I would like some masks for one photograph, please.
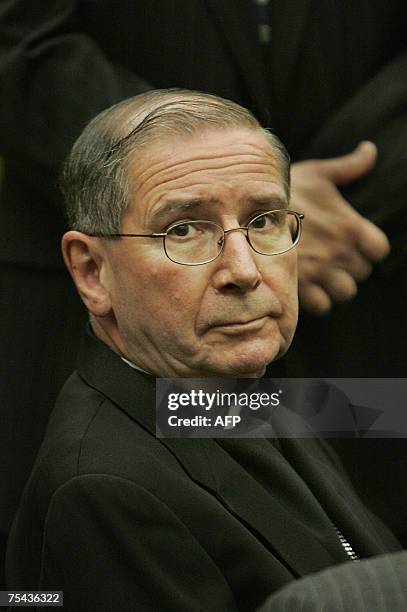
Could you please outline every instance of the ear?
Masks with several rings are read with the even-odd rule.
[[[106,254],[98,238],[89,236],[77,231],[69,231],[63,235],[61,246],[64,260],[80,295],[88,311],[94,315],[100,317],[104,317],[110,314],[112,310],[112,305],[109,291],[104,285],[102,278],[102,271],[107,262]]]

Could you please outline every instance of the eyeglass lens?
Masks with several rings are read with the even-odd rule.
[[[218,225],[210,221],[191,221],[175,225],[169,230],[164,240],[164,244],[167,255],[170,259],[178,263],[193,264],[205,263],[214,259],[218,256],[223,247],[224,237],[224,230]],[[299,221],[295,214],[285,210],[279,210],[260,214],[249,222],[247,233],[248,240],[253,249],[260,254],[269,255],[279,254],[288,250],[294,245],[298,235],[299,227]]]

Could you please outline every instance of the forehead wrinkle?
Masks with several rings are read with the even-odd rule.
[[[188,173],[186,176],[190,176],[190,180],[185,182],[185,176],[178,177],[177,179],[170,179],[166,181],[160,181],[152,186],[143,185],[143,192],[139,193],[139,197],[144,197],[147,189],[148,195],[154,202],[153,206],[166,197],[168,191],[177,190],[177,189],[186,190],[193,188],[195,190],[206,190],[214,185],[211,177],[201,177],[198,183],[193,173]],[[269,179],[275,179],[271,181],[274,186],[281,187],[281,198],[284,199],[284,188],[280,180],[268,173],[261,173],[259,178],[259,173],[246,173],[245,181],[253,181],[270,183]],[[208,195],[202,195],[200,199],[207,199]],[[236,178],[240,180],[242,178],[238,176]],[[170,187],[167,186],[170,182]],[[164,195],[161,194],[164,190]]]
[[[154,161],[154,157],[155,149],[152,153],[153,159],[142,172],[136,172],[137,179],[140,181],[148,180],[153,173],[159,173],[163,171],[172,171],[178,166],[182,167],[188,164],[200,163],[209,160],[215,163],[213,168],[222,167],[225,159],[245,156],[250,157],[255,157],[258,161],[256,162],[279,168],[279,163],[277,157],[271,147],[264,147],[251,144],[240,143],[230,146],[229,152],[217,153],[208,153],[200,152],[179,156],[175,163],[170,150],[167,159]],[[149,150],[148,148],[141,160],[141,166],[143,163],[143,157],[148,156]],[[161,158],[163,154],[163,149],[160,149],[158,154]],[[259,158],[268,159],[260,163]],[[132,161],[128,170],[131,172]],[[246,149],[243,152],[238,150],[242,148]],[[215,150],[219,149],[219,145],[217,145]],[[146,173],[148,178],[143,178]]]
[[[142,192],[152,194],[158,188],[171,184],[173,189],[177,189],[179,182],[183,182],[182,187],[189,188],[187,187],[195,186],[196,176],[200,174],[204,177],[210,173],[220,174],[233,168],[239,168],[235,177],[228,176],[227,179],[234,178],[240,179],[239,174],[244,172],[246,180],[256,179],[259,180],[259,174],[276,178],[270,170],[270,165],[274,170],[278,170],[278,179],[282,179],[279,169],[266,162],[262,162],[258,160],[251,162],[238,160],[237,162],[234,160],[227,164],[223,164],[220,166],[208,166],[191,168],[189,163],[188,168],[182,167],[174,174],[174,166],[168,167],[167,171],[159,173],[153,173],[142,181],[138,177],[134,179],[136,186],[136,190],[139,190],[139,185],[142,184]],[[212,177],[208,175],[204,183],[212,183]],[[188,181],[184,182],[186,177],[190,177],[192,184]]]
[[[184,178],[189,175],[194,175],[198,173],[206,173],[210,171],[217,173],[221,173],[225,170],[228,170],[234,167],[240,167],[241,171],[246,173],[249,169],[253,171],[253,166],[264,166],[268,167],[270,165],[266,163],[252,162],[237,162],[231,161],[230,163],[219,166],[208,166],[189,169],[180,169],[179,173],[173,176],[171,171],[171,175],[167,178],[161,179],[160,182],[163,185],[169,182],[176,181]],[[247,166],[248,170],[245,170]]]

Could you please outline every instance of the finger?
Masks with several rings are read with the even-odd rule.
[[[305,311],[318,316],[326,314],[332,308],[332,303],[328,294],[319,286],[313,283],[308,282],[304,283],[299,282],[299,299],[300,307]]]
[[[357,295],[357,285],[353,277],[347,271],[337,268],[327,268],[319,279],[321,288],[328,294],[331,301],[335,303],[343,303],[351,300]]]
[[[370,171],[375,164],[377,156],[377,149],[374,143],[367,141],[362,141],[351,153],[331,159],[323,160],[318,160],[319,168],[323,175],[338,185],[345,185],[354,181],[362,177]]]
[[[372,272],[373,268],[372,264],[362,255],[358,252],[348,248],[348,253],[342,256],[338,256],[336,260],[336,267],[341,268],[350,274],[354,280],[358,282],[366,280]]]
[[[358,232],[356,235],[356,243],[362,255],[366,258],[375,263],[379,262],[389,255],[391,247],[388,239],[385,233],[373,223],[366,219],[364,219],[364,223],[360,227]]]
[[[349,263],[347,270],[351,275],[355,281],[360,282],[366,280],[371,274],[373,270],[373,266],[363,257],[354,257]]]

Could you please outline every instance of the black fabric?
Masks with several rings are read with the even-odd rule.
[[[253,610],[267,595],[295,578],[347,560],[347,556],[335,532],[332,520],[363,558],[400,549],[396,540],[359,501],[334,455],[321,441],[282,440],[283,455],[267,440],[156,439],[154,433],[155,380],[129,367],[96,338],[88,334],[80,355],[77,372],[70,377],[60,395],[10,535],[7,563],[9,589],[63,590],[65,610],[223,610]]]
[[[0,524],[5,532],[9,527],[23,487],[29,475],[57,394],[70,372],[70,362],[74,364],[82,334],[77,328],[77,320],[86,321],[87,314],[66,272],[63,276],[53,271],[31,268],[28,275],[25,270],[4,265],[0,269],[0,317],[2,350],[0,354],[0,370],[1,374],[0,395],[1,416],[0,439],[0,485],[1,489]],[[46,317],[47,333],[39,336],[38,329],[42,329],[42,319]],[[25,368],[23,380],[18,375],[26,361],[32,362],[32,366]],[[48,299],[50,291],[55,297],[51,304]]]

